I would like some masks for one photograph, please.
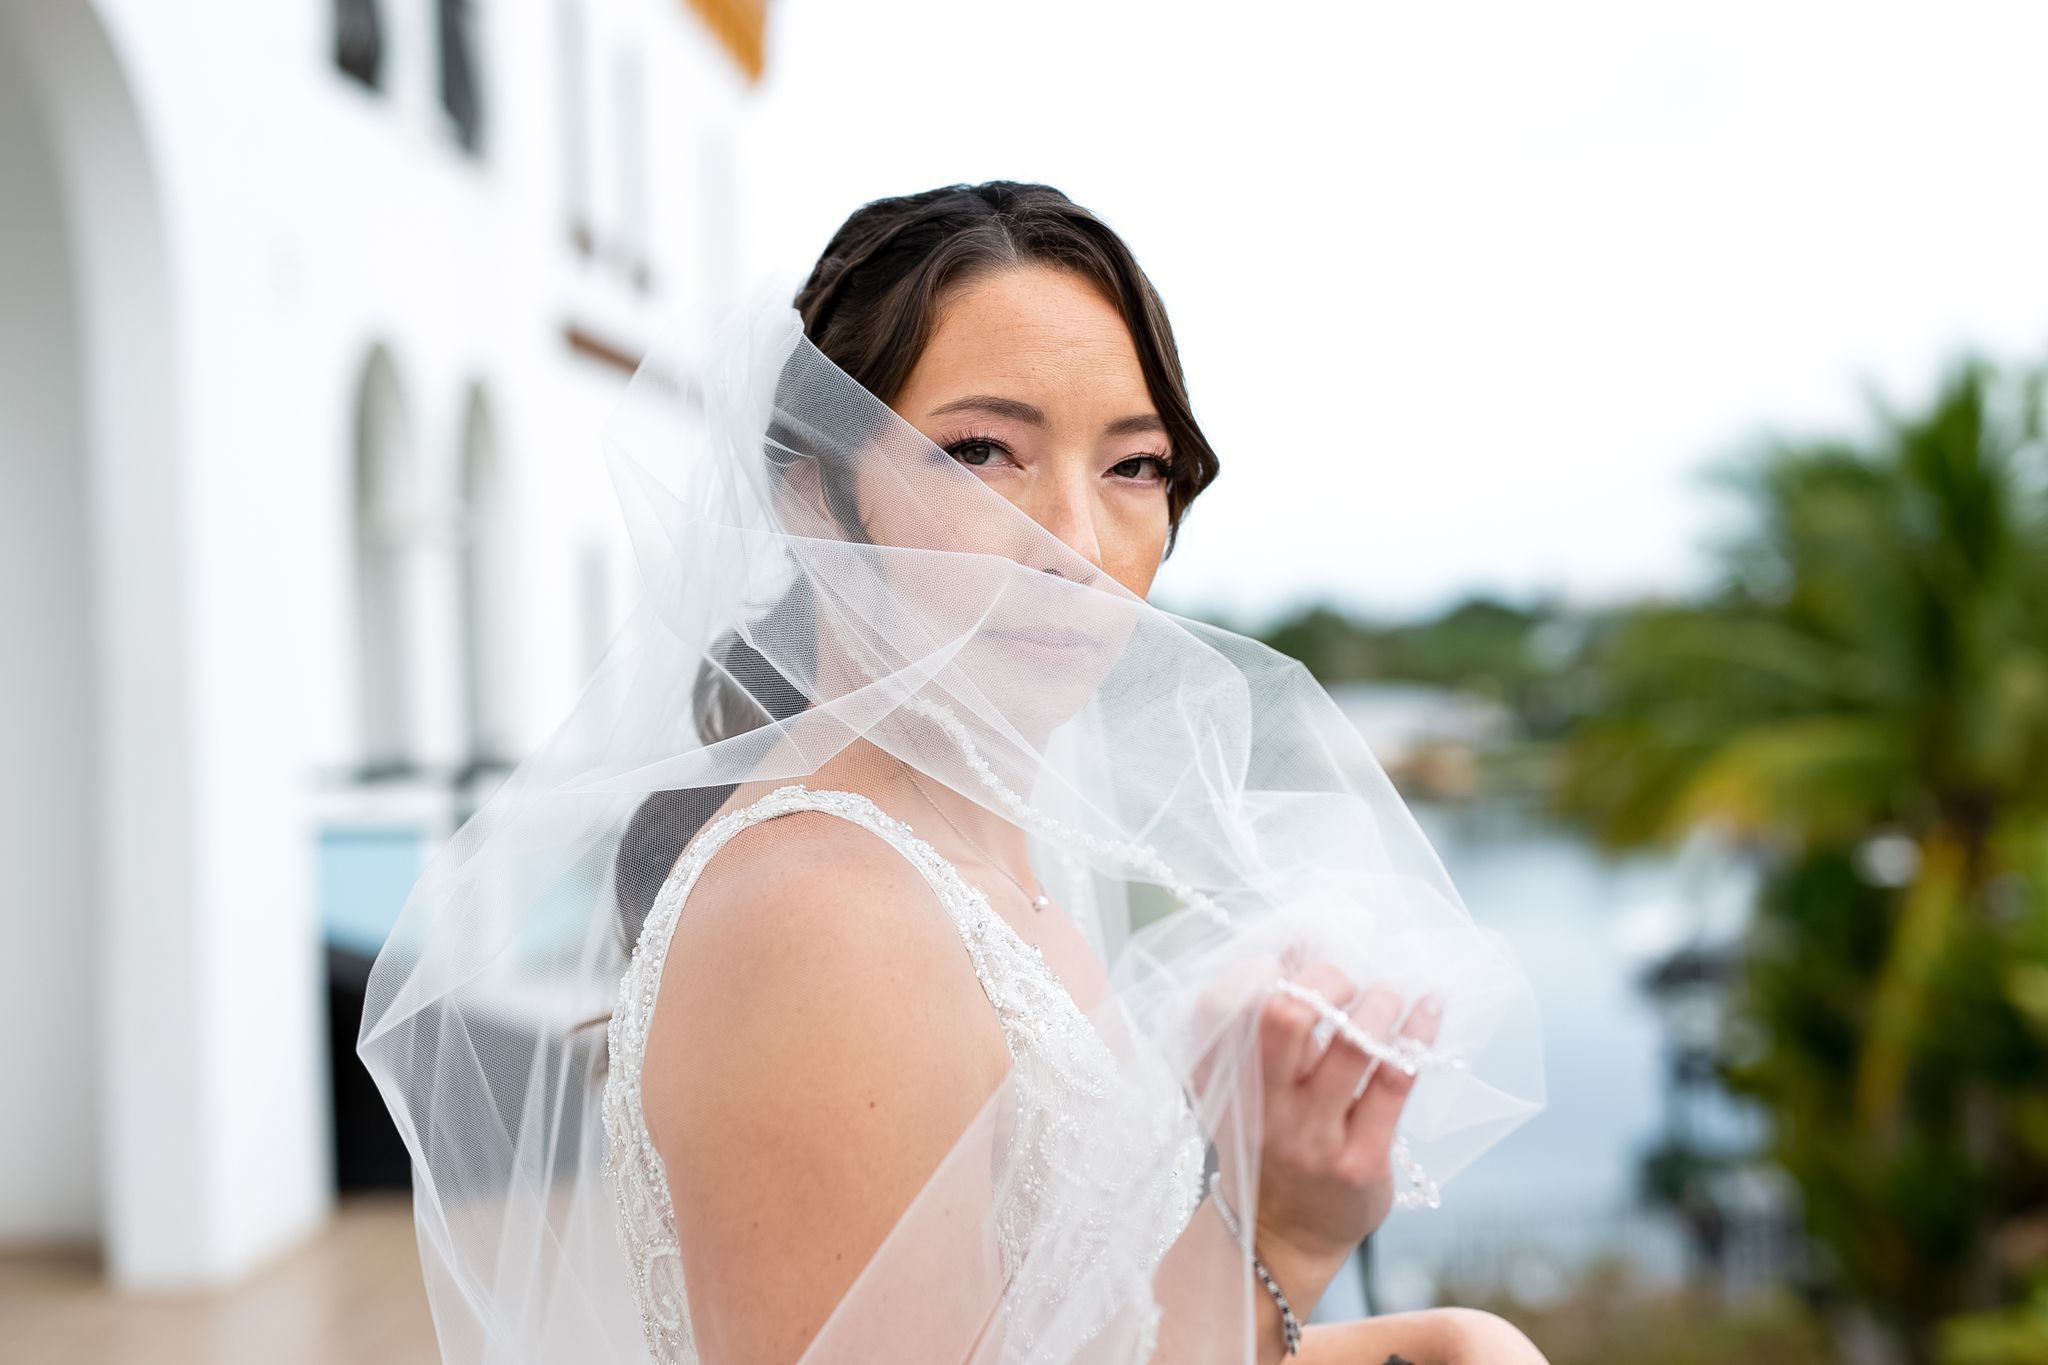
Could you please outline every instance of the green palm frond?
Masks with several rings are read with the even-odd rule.
[[[1983,1232],[2019,1210],[2048,1207],[2048,1105],[2039,1087],[2048,1070],[2048,444],[2042,430],[2048,371],[2015,379],[1965,360],[1919,412],[1879,410],[1866,440],[1775,444],[1717,476],[1749,504],[1748,529],[1721,547],[1721,586],[1701,601],[1643,608],[1605,631],[1593,668],[1598,701],[1567,738],[1552,794],[1607,846],[1665,843],[1708,821],[1772,852],[1733,1012],[1756,1039],[1726,1077],[1773,1111],[1772,1153],[1799,1184],[1810,1233],[1826,1245],[1844,1287],[1898,1327],[1914,1358],[1927,1358],[1940,1320],[1987,1307],[1985,1286],[2018,1286]],[[1869,869],[1864,857],[1876,835],[1912,841],[1904,887]]]
[[[1894,818],[1911,784],[1910,748],[1880,714],[1803,715],[1752,726],[1732,736],[1697,765],[1672,800],[1667,817],[1672,835],[1708,822],[1759,839],[1794,830],[1799,843],[1841,843]]]

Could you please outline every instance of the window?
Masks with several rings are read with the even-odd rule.
[[[572,239],[581,253],[588,256],[593,251],[591,171],[589,161],[590,139],[584,18],[579,0],[560,0],[557,13],[558,28],[557,59],[560,64],[559,98],[562,181],[565,214]]]
[[[452,121],[463,149],[474,153],[480,145],[482,116],[469,0],[436,0],[440,57],[439,70],[440,102]]]
[[[619,265],[643,294],[651,289],[650,245],[651,237],[647,143],[648,113],[640,52],[626,47],[616,52],[614,64],[616,173],[617,181]]]
[[[411,771],[415,764],[418,735],[416,695],[411,676],[414,662],[409,646],[415,619],[413,559],[418,520],[410,418],[389,353],[380,347],[370,354],[357,385],[354,489],[357,687],[362,777],[375,778]]]
[[[481,388],[472,388],[467,405],[461,454],[462,520],[459,573],[463,698],[466,719],[468,772],[509,765],[514,742],[506,680],[512,667],[519,605],[512,591],[519,563],[508,519],[508,491],[489,404]]]
[[[342,71],[371,89],[379,88],[384,47],[381,17],[376,0],[334,0],[334,61]]]

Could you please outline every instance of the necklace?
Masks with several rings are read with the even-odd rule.
[[[906,768],[906,774],[912,785],[926,802],[953,830],[991,866],[1012,883],[1037,911],[1043,911],[1051,902],[1043,893],[1033,893],[951,818],[931,797],[917,780],[915,774]]]

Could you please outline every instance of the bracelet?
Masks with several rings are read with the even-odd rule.
[[[1302,1329],[1283,1291],[1254,1249],[1250,1255],[1254,1273],[1276,1304],[1280,1317],[1286,1354],[1298,1355]],[[1244,1241],[1241,1223],[1230,1209],[1221,1192],[1221,1170],[1210,1173],[1209,1192],[1226,1227],[1234,1240]]]

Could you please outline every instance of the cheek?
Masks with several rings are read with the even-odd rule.
[[[1147,597],[1163,557],[1169,530],[1169,519],[1163,498],[1156,505],[1126,519],[1113,543],[1104,545],[1104,567],[1122,586],[1140,598]]]

